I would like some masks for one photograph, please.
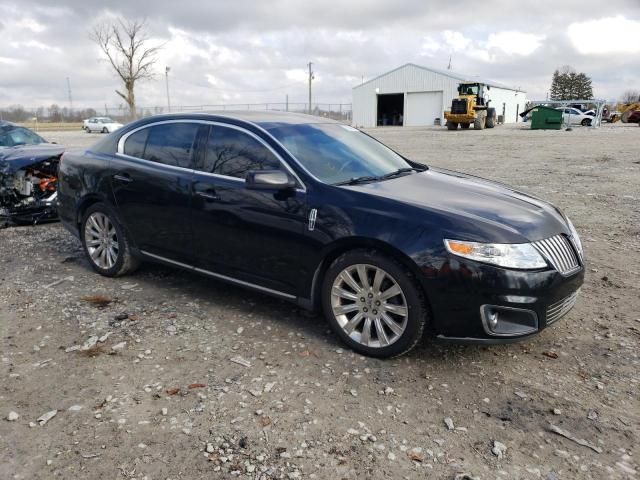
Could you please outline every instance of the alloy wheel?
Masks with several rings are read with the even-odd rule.
[[[334,317],[345,333],[353,340],[365,346],[372,348],[383,348],[395,343],[405,332],[407,325],[409,312],[407,303],[404,293],[396,280],[384,270],[376,266],[365,264],[354,264],[341,271],[334,280],[331,292],[331,305]]]
[[[117,261],[119,253],[119,246],[116,228],[106,214],[99,212],[93,212],[87,219],[85,224],[84,237],[86,248],[91,259],[99,268],[106,270],[111,269]]]

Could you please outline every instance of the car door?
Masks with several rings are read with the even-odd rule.
[[[112,189],[119,217],[129,231],[137,247],[146,254],[189,264],[193,259],[191,252],[192,241],[189,222],[193,168],[192,164],[198,131],[203,124],[191,122],[170,121],[156,124],[136,130],[122,138],[119,143],[118,152],[113,161]]]
[[[300,287],[298,261],[306,223],[305,207],[306,195],[303,184],[299,183],[297,188],[285,191],[271,190],[252,190],[246,188],[245,177],[248,171],[278,169],[290,172],[282,160],[266,142],[253,133],[232,125],[212,124],[210,128],[194,173],[192,209],[192,227],[195,251],[199,268],[290,295],[298,295]]]

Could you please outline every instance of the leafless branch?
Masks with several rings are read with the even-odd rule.
[[[116,89],[116,93],[126,101],[132,116],[135,114],[135,97],[134,90],[137,80],[151,79],[154,75],[154,66],[157,60],[156,55],[163,46],[150,46],[145,21],[141,20],[127,21],[119,20],[111,22],[106,22],[96,25],[90,33],[90,38],[97,44],[115,72],[125,85],[124,93]]]

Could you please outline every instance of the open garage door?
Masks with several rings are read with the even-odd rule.
[[[405,119],[405,126],[422,126],[433,125],[436,118],[442,118],[442,91],[436,91],[434,92],[415,92],[407,94],[407,105]]]

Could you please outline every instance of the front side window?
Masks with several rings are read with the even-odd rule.
[[[219,126],[212,126],[208,137],[203,167],[204,172],[244,179],[248,171],[257,170],[267,170],[280,169],[280,163],[278,159],[271,151],[255,138],[237,129]]]
[[[273,127],[266,126],[267,130],[310,172],[317,178],[324,182],[334,184],[348,181],[353,178],[367,176],[379,177],[402,168],[412,167],[402,157],[381,143],[365,134],[349,126],[336,124],[312,124],[290,125],[274,124]]]

